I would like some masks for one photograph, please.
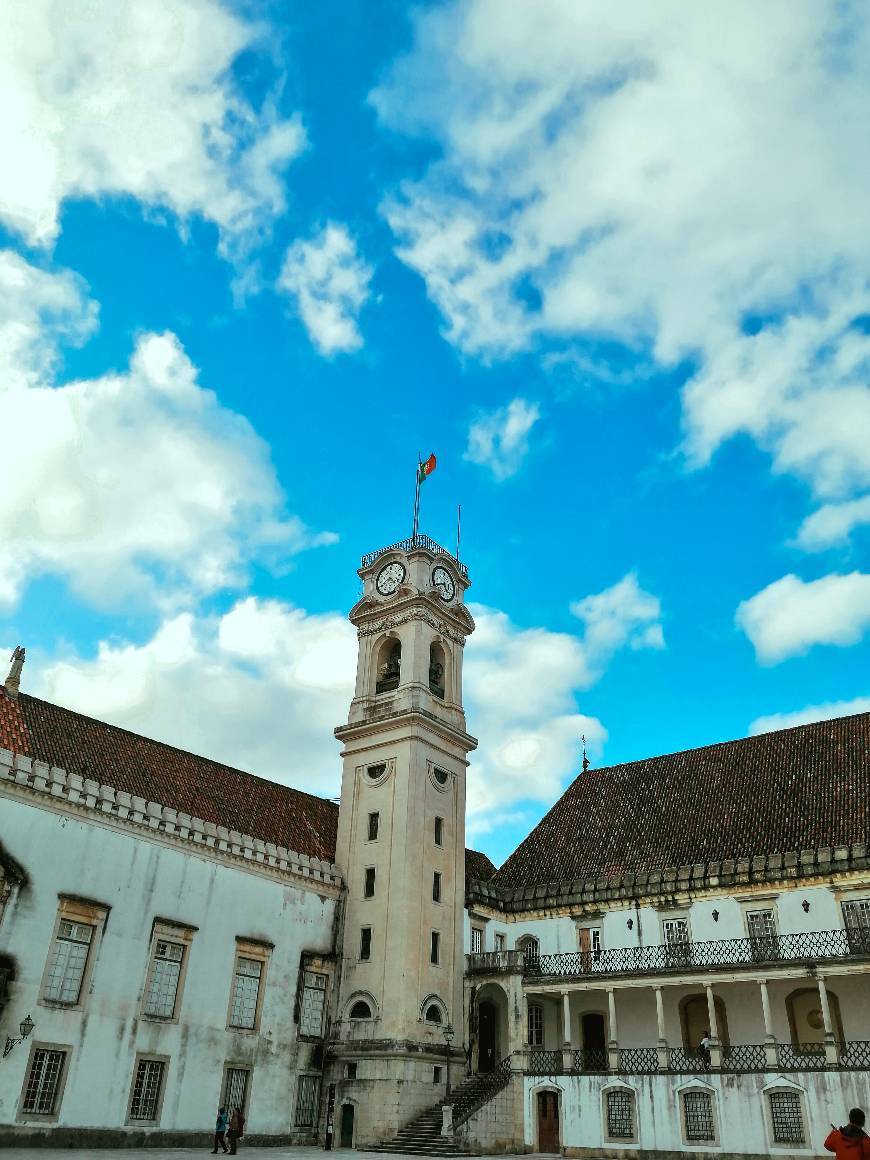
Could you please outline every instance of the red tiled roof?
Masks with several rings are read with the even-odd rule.
[[[492,878],[493,886],[514,889],[751,856],[866,842],[870,836],[870,712],[582,773]]]
[[[333,861],[335,856],[338,810],[334,803],[144,737],[22,693],[13,701],[0,689],[0,746],[183,812],[321,860]]]
[[[496,868],[489,858],[482,852],[466,849],[465,854],[465,872],[466,880],[488,881],[496,872]]]

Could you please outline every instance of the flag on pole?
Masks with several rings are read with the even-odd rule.
[[[418,463],[418,471],[417,482],[420,484],[425,481],[427,477],[433,473],[437,465],[436,455],[432,453],[425,462]]]

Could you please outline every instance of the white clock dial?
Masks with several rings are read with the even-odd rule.
[[[380,595],[392,595],[405,578],[406,570],[401,563],[395,561],[384,566],[377,575],[376,588]]]
[[[441,566],[437,566],[433,569],[432,576],[432,582],[442,600],[446,603],[451,601],[455,594],[455,583],[449,571],[445,568]]]

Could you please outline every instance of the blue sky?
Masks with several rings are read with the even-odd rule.
[[[9,93],[0,146],[0,414],[4,450],[0,643],[27,645],[26,690],[317,793],[337,793],[339,761],[331,730],[347,713],[355,644],[344,618],[356,595],[358,556],[409,532],[416,452],[437,452],[439,468],[424,490],[422,528],[450,547],[459,503],[478,628],[466,656],[468,726],[482,741],[469,774],[469,838],[500,862],[577,772],[584,731],[594,764],[609,764],[869,707],[870,345],[870,170],[863,130],[870,112],[870,22],[862,5],[805,3],[620,9],[551,0],[541,5],[353,3],[238,5],[207,0],[124,6],[33,0],[0,53]]]

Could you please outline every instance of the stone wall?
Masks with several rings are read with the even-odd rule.
[[[461,1147],[474,1153],[489,1154],[517,1153],[532,1150],[524,1145],[523,1106],[523,1076],[516,1073],[508,1084],[457,1128],[456,1135]]]

